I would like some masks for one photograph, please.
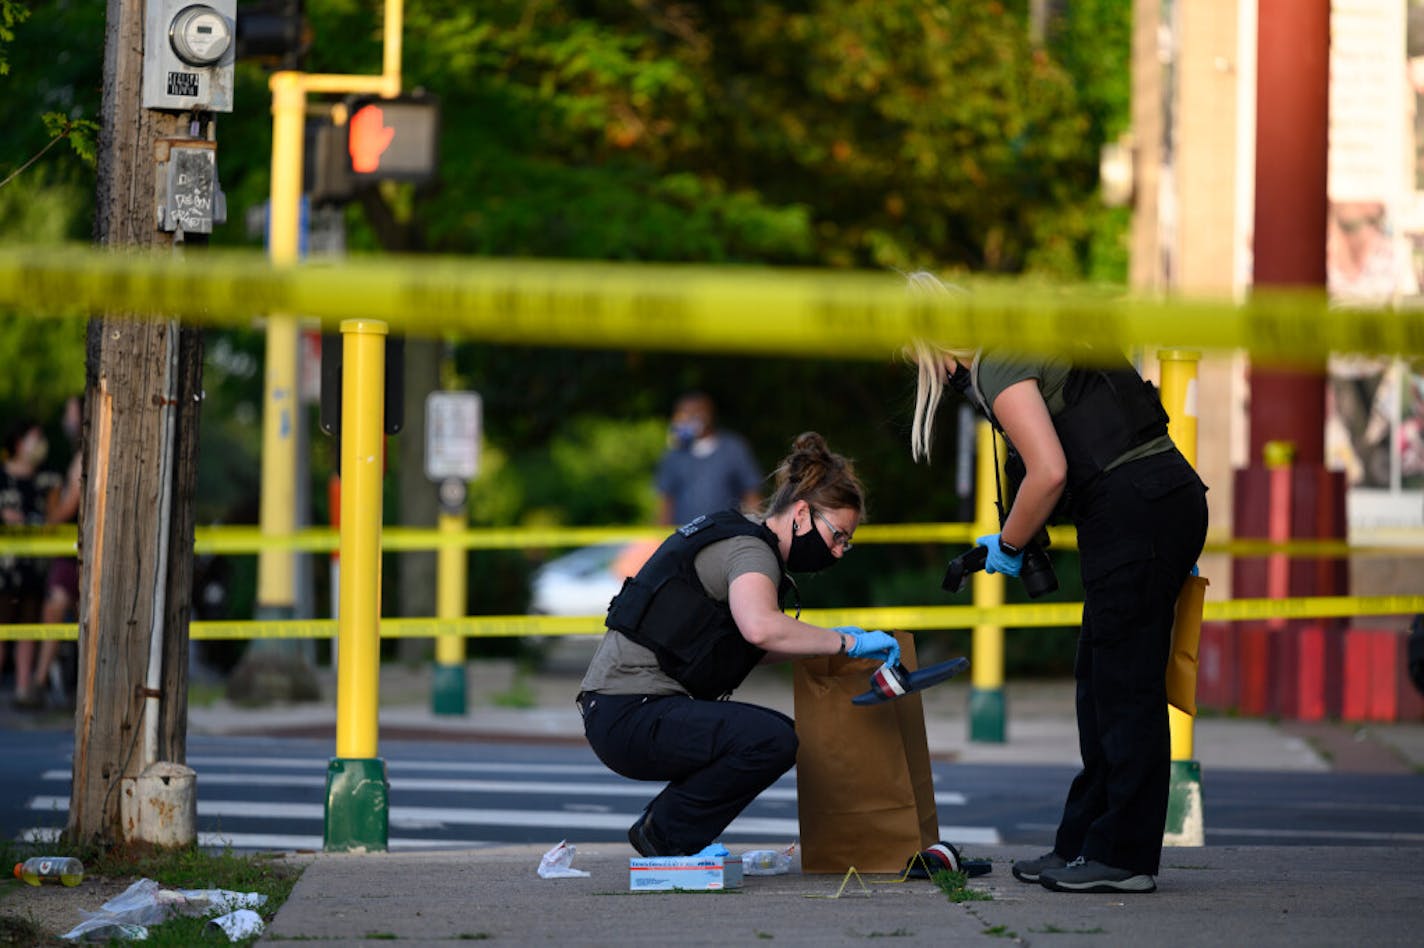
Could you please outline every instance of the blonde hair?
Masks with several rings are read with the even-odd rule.
[[[964,362],[971,362],[976,352],[971,348],[945,346],[925,339],[915,339],[903,350],[904,358],[915,363],[917,370],[915,403],[911,432],[912,460],[929,462],[933,437],[934,418],[943,395],[946,375],[946,356]],[[906,275],[907,290],[911,296],[939,296],[967,295],[967,291],[960,287],[945,283],[928,271],[916,271]]]
[[[830,509],[853,509],[863,518],[865,513],[865,490],[856,474],[851,460],[830,450],[822,435],[815,432],[804,432],[794,439],[791,452],[779,464],[773,475],[776,487],[765,508],[765,516],[772,516],[785,510],[799,500],[806,500],[815,506]]]

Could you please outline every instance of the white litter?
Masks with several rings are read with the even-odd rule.
[[[542,856],[538,871],[539,877],[543,879],[589,877],[591,873],[571,867],[572,860],[576,852],[576,848],[565,841],[561,841],[558,845],[551,849]]]

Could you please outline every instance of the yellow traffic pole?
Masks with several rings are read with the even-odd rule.
[[[1167,823],[1164,834],[1164,844],[1177,846],[1204,846],[1204,829],[1200,764],[1194,758],[1194,721],[1192,716],[1169,704],[1167,709],[1171,736],[1171,772]],[[1161,399],[1169,417],[1168,433],[1178,449],[1189,463],[1196,465],[1198,442],[1198,400],[1197,383],[1200,352],[1174,349],[1158,351],[1161,373]]]
[[[1004,628],[998,625],[977,624],[972,633],[971,686],[969,716],[971,741],[1002,743],[1006,740],[1006,702],[1004,692]],[[994,432],[988,421],[980,421],[977,426],[975,536],[999,532],[995,487],[998,482],[995,467]],[[994,608],[1004,604],[1005,587],[1002,575],[979,571],[972,576],[973,601],[977,608]]]
[[[1197,381],[1197,370],[1200,352],[1179,350],[1164,350],[1158,353],[1161,367],[1161,399],[1169,417],[1168,433],[1187,461],[1195,466],[1198,442]],[[1172,741],[1172,759],[1176,761],[1191,760],[1194,752],[1193,718],[1169,704]]]
[[[436,664],[432,694],[433,713],[463,715],[466,711],[465,641],[463,636],[456,634],[442,634],[436,638]],[[464,618],[466,610],[467,578],[467,550],[461,545],[447,541],[439,547],[437,554],[437,617],[443,619]],[[439,515],[437,527],[440,534],[447,538],[460,534],[467,527],[467,518],[462,505],[459,512],[444,511]]]
[[[295,315],[272,313],[268,315],[265,357],[259,524],[264,538],[288,538],[296,527],[295,500],[298,420],[298,327]],[[299,262],[300,240],[299,226],[306,96],[299,73],[284,71],[273,74],[269,83],[273,96],[273,142],[269,207],[269,259],[278,266],[291,266]],[[295,600],[293,551],[283,543],[263,547],[258,556],[257,618],[292,618]]]
[[[341,445],[341,512],[340,551],[342,578],[339,595],[336,739],[336,754],[328,769],[325,845],[326,851],[388,848],[388,787],[383,760],[376,758],[379,704],[382,492],[384,469],[384,375],[386,323],[352,318],[341,323],[343,354]]]

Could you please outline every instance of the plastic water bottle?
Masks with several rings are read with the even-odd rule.
[[[43,883],[57,883],[71,887],[79,885],[83,878],[84,869],[80,860],[72,857],[62,856],[36,856],[14,866],[14,876],[33,886],[39,886]]]

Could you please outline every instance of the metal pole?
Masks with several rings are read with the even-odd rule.
[[[343,343],[340,553],[343,573],[338,628],[336,755],[329,763],[324,847],[328,851],[386,849],[388,841],[388,785],[383,761],[376,756],[379,700],[381,578],[380,574],[382,489],[384,462],[384,355],[387,326],[383,322],[355,319],[342,322]]]
[[[466,713],[466,645],[463,636],[446,633],[436,638],[436,664],[432,694],[432,711],[437,714],[462,715]],[[441,545],[437,553],[437,616],[442,619],[464,618],[466,611],[467,575],[467,550],[454,542]],[[443,535],[458,535],[468,526],[465,510],[462,505],[458,512],[442,512],[438,519],[438,530]]]
[[[1163,350],[1158,353],[1161,367],[1161,399],[1170,419],[1168,429],[1169,434],[1179,450],[1190,464],[1196,465],[1198,441],[1198,417],[1197,372],[1201,356],[1199,352],[1180,350]],[[1193,718],[1169,704],[1169,715],[1173,761],[1190,761],[1194,752]]]
[[[971,687],[969,716],[971,741],[1001,743],[1005,741],[1006,702],[1004,692],[1004,628],[998,625],[982,624],[975,626],[972,635]],[[986,420],[978,423],[975,534],[979,536],[999,530],[994,490],[997,483],[992,428]],[[973,601],[977,607],[992,608],[1004,605],[1004,576],[980,571],[972,576]]]
[[[1171,739],[1171,754],[1167,824],[1164,831],[1164,844],[1175,846],[1202,846],[1205,842],[1200,763],[1194,759],[1194,718],[1170,704],[1167,708]],[[1168,433],[1189,464],[1196,465],[1198,442],[1198,402],[1197,381],[1200,352],[1181,350],[1163,350],[1158,353],[1161,369],[1161,398],[1169,417]]]
[[[267,316],[259,523],[264,537],[287,537],[295,530],[295,489],[298,395],[298,330],[295,315],[274,313]],[[274,73],[269,82],[273,97],[273,142],[269,212],[269,258],[278,266],[294,266],[300,258],[299,232],[304,118],[306,97],[300,73],[286,71]],[[279,543],[261,550],[258,557],[257,612],[259,618],[292,618],[295,599],[292,551]]]

